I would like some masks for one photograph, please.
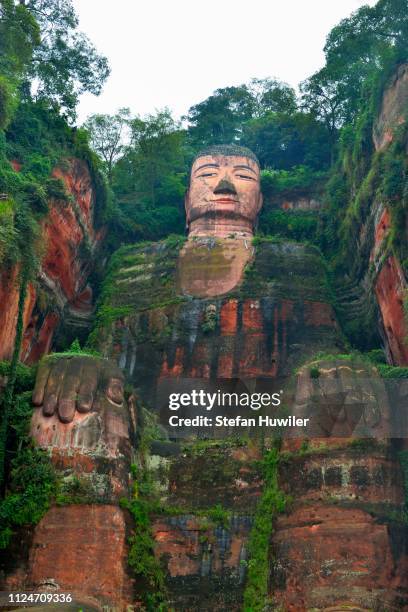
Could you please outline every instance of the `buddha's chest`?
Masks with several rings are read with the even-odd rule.
[[[300,245],[285,243],[268,243],[255,246],[248,243],[230,240],[219,243],[193,244],[190,248],[170,252],[155,246],[139,254],[136,263],[131,261],[121,268],[115,278],[117,291],[112,294],[110,306],[116,308],[119,315],[111,327],[107,356],[114,358],[135,386],[148,392],[157,387],[158,381],[188,379],[200,380],[275,379],[289,376],[295,367],[317,352],[340,347],[337,327],[327,288],[325,268],[317,251]]]

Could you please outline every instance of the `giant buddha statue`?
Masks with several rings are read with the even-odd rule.
[[[51,450],[59,466],[98,481],[101,503],[113,508],[120,496],[126,494],[138,409],[158,415],[160,437],[150,443],[151,464],[162,467],[159,489],[163,506],[185,507],[185,515],[152,517],[157,556],[166,567],[171,608],[241,610],[251,520],[264,485],[258,468],[263,446],[272,445],[273,432],[253,433],[232,428],[179,430],[168,426],[168,395],[194,389],[281,393],[287,410],[311,417],[312,426],[281,442],[285,458],[279,470],[279,484],[294,501],[277,523],[271,543],[269,594],[278,610],[393,610],[407,600],[403,550],[396,551],[392,529],[380,516],[380,508],[398,512],[403,503],[401,474],[390,440],[390,421],[387,395],[376,372],[364,363],[337,359],[345,344],[333,309],[330,285],[322,256],[314,246],[253,236],[262,203],[259,162],[251,151],[231,144],[204,149],[194,158],[186,199],[187,240],[171,237],[161,242],[122,247],[114,256],[103,287],[95,327],[89,341],[104,357],[74,356],[45,359],[40,366],[33,398],[32,435],[40,445]],[[69,521],[60,527],[65,531],[66,556],[59,556],[44,545],[46,516],[37,536],[30,581],[37,584],[52,577],[64,590],[73,589],[120,610],[129,599],[124,570],[109,593],[88,582],[93,566],[99,566],[98,547],[85,557],[86,583],[76,587],[66,569],[66,559],[75,558]],[[198,516],[220,504],[231,514],[230,522],[202,539]],[[194,451],[197,438],[218,439],[204,453]],[[92,530],[101,516],[90,515],[88,527]],[[124,382],[134,389],[125,402]],[[52,508],[53,525],[63,518]],[[364,436],[369,442],[356,443],[356,435]]]

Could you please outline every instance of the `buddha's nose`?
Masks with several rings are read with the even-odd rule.
[[[228,180],[224,178],[220,180],[218,184],[215,188],[213,193],[216,195],[218,194],[222,194],[237,195],[236,189],[235,188],[233,184]]]

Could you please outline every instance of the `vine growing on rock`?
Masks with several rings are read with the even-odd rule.
[[[151,529],[150,514],[150,504],[145,495],[139,498],[139,490],[146,487],[146,473],[140,470],[136,465],[132,465],[132,474],[134,479],[133,490],[133,495],[130,500],[126,499],[121,499],[121,507],[129,511],[134,521],[134,533],[129,540],[130,546],[128,560],[129,565],[133,571],[144,583],[142,591],[145,606],[148,612],[164,612],[167,608],[165,604],[166,597],[164,572],[154,554],[154,540]]]
[[[276,448],[272,448],[266,455],[264,459],[264,488],[262,496],[257,506],[248,544],[249,557],[247,578],[244,593],[244,612],[260,612],[264,610],[268,595],[268,580],[270,569],[270,543],[273,532],[273,528],[277,515],[285,510],[287,501],[278,484],[278,475],[279,453]]]
[[[17,368],[23,332],[23,321],[24,307],[27,290],[28,279],[26,270],[23,270],[21,278],[19,297],[17,322],[16,329],[16,334],[12,358],[8,375],[8,379],[3,398],[2,415],[0,425],[0,486],[2,486],[4,480],[5,466],[5,457],[9,417],[14,395],[14,390],[17,373]]]
[[[8,480],[8,490],[6,496],[0,502],[0,549],[7,548],[15,530],[22,526],[36,525],[49,508],[56,489],[56,475],[49,456],[43,451],[35,447],[29,436],[29,428],[32,414],[31,391],[25,391],[14,398],[13,409],[9,416],[9,439],[8,450],[13,457],[10,463],[10,476]],[[18,385],[31,387],[31,380],[26,377],[26,385],[23,380],[17,380]]]

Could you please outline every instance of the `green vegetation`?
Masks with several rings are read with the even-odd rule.
[[[403,367],[386,365],[378,364],[377,367],[378,371],[383,378],[393,378],[391,379],[400,378],[408,378],[408,367]]]
[[[40,234],[41,223],[48,210],[48,202],[51,198],[60,206],[66,205],[70,200],[61,181],[51,175],[56,166],[67,167],[67,158],[76,157],[85,160],[99,190],[95,216],[101,219],[106,212],[108,198],[103,196],[104,180],[99,170],[100,162],[90,149],[84,131],[69,128],[66,117],[75,118],[75,106],[80,92],[88,91],[98,93],[108,73],[106,58],[98,56],[89,40],[77,30],[78,20],[70,0],[61,3],[56,0],[29,0],[16,3],[12,0],[0,0],[0,263],[3,272],[14,274],[19,293],[14,349],[7,375],[7,384],[1,400],[2,408],[0,426],[0,486],[4,483],[6,445],[18,375],[18,363],[23,332],[23,315],[28,283],[35,280],[43,249]],[[60,112],[61,107],[66,112],[65,118]],[[30,85],[35,81],[35,94]]]
[[[268,212],[266,208],[260,219],[260,226],[263,232],[292,240],[315,243],[318,242],[317,234],[319,221],[319,215],[312,211],[294,211],[272,210]]]
[[[257,506],[248,546],[249,554],[248,571],[244,594],[244,611],[249,612],[260,612],[264,610],[268,594],[268,582],[270,562],[270,542],[272,535],[274,522],[278,514],[284,511],[286,504],[286,500],[278,485],[278,468],[279,454],[277,450],[273,448],[266,454],[264,462],[264,489],[260,500]]]
[[[167,239],[154,244],[148,243],[141,243],[131,246],[124,246],[117,250],[112,257],[101,288],[95,324],[87,343],[88,347],[101,347],[105,339],[112,332],[113,324],[123,318],[154,308],[163,308],[170,305],[176,306],[185,300],[184,296],[177,295],[175,273],[178,254],[185,240],[183,236],[170,235]],[[171,330],[169,325],[157,330],[155,341],[159,345],[162,340],[167,338]]]
[[[19,362],[16,367],[16,377],[14,387],[15,393],[20,393],[27,390],[31,389],[34,387],[36,372],[36,366],[28,366]],[[11,363],[7,361],[0,361],[0,377],[4,378],[9,376],[11,368]]]
[[[320,376],[320,371],[318,367],[316,366],[312,366],[310,369],[309,374],[310,372],[310,378],[314,379],[318,379]]]
[[[15,391],[15,385],[17,377],[17,369],[21,344],[23,336],[23,325],[24,307],[28,283],[28,266],[24,266],[22,271],[19,295],[16,331],[13,352],[3,397],[1,398],[2,410],[0,425],[0,486],[2,486],[5,478],[7,437],[8,433],[9,423]]]
[[[408,378],[408,367],[398,366],[392,366],[385,363],[385,356],[382,350],[376,349],[365,353],[355,350],[349,353],[341,354],[319,352],[310,360],[311,366],[309,371],[311,378],[317,378],[321,375],[318,365],[319,362],[347,361],[352,364],[361,363],[365,364],[369,368],[375,368],[380,376],[387,379],[403,379]]]
[[[148,495],[146,489],[146,473],[133,464],[132,471],[134,480],[133,495],[131,500],[125,499],[121,500],[121,506],[129,511],[134,521],[134,532],[129,541],[130,547],[128,559],[129,565],[144,586],[142,594],[146,608],[149,612],[163,611],[167,609],[165,603],[166,596],[164,574],[162,569],[154,554],[154,540],[151,529],[150,515],[151,511],[151,505],[148,500]]]
[[[282,196],[281,197],[313,193],[318,189],[323,187],[328,176],[328,172],[314,170],[307,166],[295,166],[289,170],[273,170],[269,169],[261,171],[261,180],[262,192],[266,198]]]
[[[91,480],[85,476],[79,477],[75,474],[68,477],[58,479],[55,489],[55,505],[62,506],[74,504],[91,504],[106,503],[106,499],[101,495],[100,491],[96,491]]]
[[[313,300],[332,303],[334,299],[327,268],[325,260],[320,251],[315,245],[303,244],[285,239],[281,236],[258,236],[253,239],[253,244],[257,247],[262,244],[262,248],[256,249],[257,254],[253,264],[246,267],[244,280],[237,293],[240,297],[247,298],[271,296],[291,299],[308,300]]]
[[[49,456],[43,451],[36,448],[29,437],[29,427],[32,413],[31,398],[31,391],[27,391],[15,398],[13,410],[10,414],[8,451],[13,457],[10,464],[10,471],[7,494],[0,502],[0,548],[6,548],[9,544],[14,531],[22,526],[29,526],[37,524],[50,506],[51,501],[56,489],[56,476]]]
[[[380,0],[372,7],[367,5],[363,6],[342,21],[332,29],[327,38],[325,47],[326,63],[324,67],[305,81],[301,86],[303,105],[323,121],[334,139],[339,127],[348,123],[352,123],[364,105],[364,95],[372,86],[373,79],[386,71],[389,65],[407,60],[407,16],[405,0]]]
[[[101,357],[101,353],[98,351],[91,348],[81,348],[80,344],[78,339],[75,339],[72,343],[70,347],[65,351],[57,353],[51,353],[42,359],[52,360],[50,359],[57,359],[65,357],[71,357],[76,355],[83,356],[97,357]]]

